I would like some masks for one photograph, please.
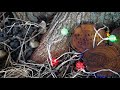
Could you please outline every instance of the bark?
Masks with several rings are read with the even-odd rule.
[[[27,21],[35,22],[40,23],[41,19],[46,20],[44,21],[48,21],[53,18],[51,17],[54,16],[55,12],[13,12],[14,17],[19,18],[17,19],[21,19]]]
[[[120,20],[119,18],[120,16],[120,12],[68,12],[70,13],[64,12],[67,13],[68,17],[67,15],[66,19],[69,19],[71,22],[71,19],[73,19],[72,21],[77,22],[75,23],[79,23],[83,21],[94,21],[92,22],[97,23],[102,24],[103,23],[109,26],[114,27],[110,25],[113,25],[118,27],[120,23],[119,24]],[[28,20],[34,22],[36,22],[40,20],[38,19],[45,18],[49,18],[55,15],[56,13],[57,12],[13,12],[14,17],[24,20]],[[64,13],[62,12],[58,12],[60,13],[56,15],[59,15],[60,17],[58,18],[62,18],[63,17],[61,13],[63,13],[64,16]],[[57,19],[56,17],[55,21]]]
[[[48,30],[48,31],[43,37],[39,46],[35,51],[32,56],[32,59],[38,62],[39,63],[43,63],[48,57],[48,55],[46,45],[48,44],[48,40],[49,41],[53,42],[54,41],[53,38],[57,37],[55,36],[60,36],[60,37],[56,39],[61,39],[63,37],[63,39],[59,42],[54,44],[51,48],[51,52],[53,57],[57,57],[61,55],[63,53],[67,51],[68,51],[69,43],[69,41],[70,35],[66,36],[62,36],[60,32],[63,27],[64,27],[68,28],[70,33],[72,34],[74,28],[80,24],[80,23],[89,22],[98,23],[98,26],[101,26],[101,24],[105,24],[106,26],[110,27],[111,30],[119,26],[120,22],[120,13],[118,12],[61,12],[57,13],[52,21],[52,22],[49,29]]]

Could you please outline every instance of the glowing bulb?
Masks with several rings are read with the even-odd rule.
[[[85,68],[84,64],[82,62],[78,61],[77,63],[76,61],[76,70],[81,70]]]
[[[109,39],[109,41],[113,42],[117,41],[117,39],[115,35],[110,35],[108,39]]]
[[[63,35],[67,35],[69,33],[68,30],[69,29],[63,28],[61,31],[62,36]]]
[[[59,63],[59,62],[56,58],[52,58],[52,64],[50,64],[54,67],[58,65]]]

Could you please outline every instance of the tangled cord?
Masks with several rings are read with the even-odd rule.
[[[120,75],[116,72],[110,69],[103,69],[93,72],[86,72],[85,69],[81,70],[75,73],[74,71],[75,74],[73,74],[73,72],[69,72],[72,73],[72,74],[73,75],[69,77],[74,78],[78,76],[78,75],[81,76],[85,76],[83,75],[86,74],[88,75],[84,75],[87,77],[91,75],[92,73],[96,79],[97,78],[95,74],[99,72],[108,71],[113,73],[120,77]],[[64,61],[59,65],[56,67],[56,70],[58,70],[65,64],[72,61],[76,61],[81,59],[82,58],[76,59],[74,60],[75,57],[79,57],[77,56],[81,54],[82,54],[87,51],[86,49],[83,53],[75,53],[69,52],[67,52],[71,54],[72,53],[73,55],[74,56],[70,57],[70,59]],[[98,42],[97,46],[102,42],[105,40],[108,40],[108,38],[103,38],[99,33],[100,30],[104,30],[105,28],[109,28],[108,27],[104,25],[104,27],[97,30],[96,29],[94,26],[95,33],[96,32],[94,36],[93,43],[93,49],[95,46],[95,40],[97,33],[99,35],[102,40]],[[52,59],[50,52],[50,47],[51,45],[50,46],[48,45],[49,48],[47,48],[48,52],[49,60],[50,58],[50,63],[53,64],[51,63]],[[53,39],[53,42],[50,44],[54,43],[55,41],[55,43],[61,40],[54,41]],[[67,53],[61,55],[61,56],[56,59],[57,60],[62,56],[66,54]],[[77,55],[75,54],[79,54]]]
[[[61,39],[56,39],[60,37],[58,36],[57,36],[53,39],[49,41],[48,42],[47,47],[48,55],[48,59],[42,64],[37,64],[31,60],[27,60],[30,62],[25,62],[25,60],[22,60],[21,57],[24,59],[23,50],[23,45],[26,45],[27,41],[28,42],[40,34],[41,32],[38,33],[26,40],[26,35],[27,37],[28,32],[32,25],[34,25],[36,27],[43,27],[36,23],[31,23],[31,22],[18,19],[14,18],[6,18],[9,19],[14,19],[20,21],[22,21],[22,24],[16,25],[16,23],[13,23],[12,25],[2,28],[1,31],[2,31],[6,28],[10,27],[9,31],[6,33],[9,33],[14,26],[25,26],[27,29],[25,36],[23,39],[17,37],[21,43],[19,44],[21,45],[16,48],[17,49],[13,49],[7,44],[6,43],[7,40],[3,42],[0,42],[0,44],[2,44],[9,49],[7,50],[9,53],[6,63],[6,67],[8,62],[12,63],[10,64],[12,65],[6,68],[1,70],[0,73],[0,77],[3,78],[77,78],[79,75],[79,78],[84,78],[82,77],[88,78],[92,73],[96,79],[97,78],[95,74],[99,72],[105,71],[109,71],[119,76],[120,78],[120,75],[116,72],[109,69],[104,69],[93,72],[88,72],[84,69],[76,71],[75,71],[73,66],[72,68],[72,64],[77,61],[83,58],[79,57],[79,55],[81,55],[87,51],[86,49],[83,53],[71,52],[66,52],[59,56],[56,60],[60,60],[61,58],[65,56],[66,57],[70,57],[63,60],[60,61],[62,61],[58,66],[54,67],[52,67],[52,57],[50,51],[52,50],[50,49],[52,45],[62,40],[63,37],[64,39],[64,35]],[[108,39],[104,39],[99,33],[99,31],[107,27],[105,25],[104,27],[97,30],[94,27],[95,32],[96,32],[94,36],[93,43],[93,49],[95,46],[95,39],[97,34],[99,35],[102,40],[97,44],[97,46],[103,41]],[[20,47],[20,51],[18,57],[18,61],[20,62],[16,62],[12,61],[11,54],[13,52],[19,49]]]

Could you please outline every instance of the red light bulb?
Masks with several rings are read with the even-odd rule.
[[[83,63],[79,61],[77,61],[76,64],[76,70],[81,70],[85,68],[84,63]]]
[[[57,66],[59,62],[56,58],[52,58],[52,63],[50,64],[54,67]]]

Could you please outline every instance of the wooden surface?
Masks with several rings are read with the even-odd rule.
[[[70,33],[73,32],[74,28],[80,24],[81,23],[85,21],[88,22],[98,23],[98,25],[102,24],[103,22],[106,26],[111,27],[112,25],[112,24],[117,22],[118,23],[119,18],[120,20],[120,13],[118,12],[61,12],[57,13],[54,17],[54,20],[53,18],[51,25],[50,23],[50,27],[47,31],[47,32],[43,37],[38,48],[36,49],[31,58],[33,60],[39,63],[43,63],[48,57],[47,49],[46,47],[48,43],[48,42],[50,39],[52,43],[54,41],[53,39],[57,36],[61,36],[58,39],[62,38],[62,36],[60,32],[61,29],[65,27],[67,27]],[[69,47],[70,37],[68,36],[66,36],[61,40],[62,41],[57,43],[53,45],[52,44],[51,51],[53,55],[52,56],[56,57],[61,55],[61,54],[66,52],[66,50],[67,52]],[[86,48],[84,47],[83,46],[81,50],[81,48],[78,50],[82,51]],[[60,52],[62,53],[58,53],[58,54],[54,56],[54,52],[55,54],[56,52]],[[84,31],[80,33],[84,34],[83,35],[85,34]],[[84,35],[83,38],[80,39],[86,38],[85,37]],[[87,46],[90,47],[90,44]],[[119,24],[115,24],[118,25],[119,27]],[[90,41],[89,41],[90,43],[92,42]],[[114,28],[113,26],[112,28]]]
[[[84,59],[85,65],[86,65],[88,70],[93,72],[98,70],[105,69],[109,69],[113,70],[117,72],[120,72],[120,54],[117,49],[113,46],[99,46],[95,48],[88,51],[84,53]],[[107,72],[102,72],[103,75],[110,75],[113,73]]]
[[[93,47],[93,42],[94,36],[96,32],[95,33],[94,26],[95,28],[94,24],[93,24],[87,23],[89,24],[82,24],[80,25],[76,28],[75,29],[72,35],[71,40],[71,44],[72,48],[76,50],[78,52],[82,52],[86,50],[87,49],[92,49]],[[105,30],[100,30],[99,32],[102,37],[105,38],[106,36]],[[99,34],[96,35],[95,46],[96,46],[98,42],[100,42],[102,39],[97,35]],[[104,41],[99,45],[105,45],[105,41]]]

